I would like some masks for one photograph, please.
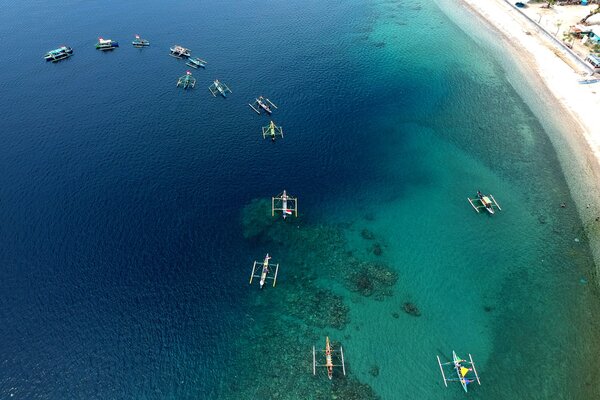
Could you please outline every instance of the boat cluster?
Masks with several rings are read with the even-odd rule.
[[[73,55],[73,48],[66,46],[62,46],[46,53],[44,57],[46,61],[57,62],[66,59]],[[104,39],[100,37],[95,45],[95,49],[102,51],[110,51],[120,46],[118,42],[110,39]],[[149,41],[140,37],[140,36],[136,34],[132,44],[135,47],[140,48],[149,46]]]
[[[445,385],[452,381],[460,382],[466,393],[468,385],[474,382],[481,384],[473,360],[469,353],[469,361],[461,359],[453,352],[451,361],[442,363],[439,357],[437,359]],[[332,379],[334,367],[341,367],[343,374],[346,375],[343,348],[339,345],[339,350],[335,350],[327,337],[324,350],[317,352],[313,345],[313,374],[316,374],[316,367],[326,367],[329,379]],[[254,261],[250,278],[250,285],[257,277],[262,290],[267,280],[271,280],[274,288],[276,284],[280,264],[270,263],[271,257],[268,253],[262,262]],[[271,215],[281,214],[284,219],[288,216],[298,216],[298,201],[296,197],[291,196],[284,190],[280,195],[272,197],[271,208]],[[179,45],[175,45],[170,48],[170,55],[177,59],[185,59],[187,66],[195,69],[206,68],[207,62],[201,58],[193,57],[191,50]],[[479,191],[474,198],[468,198],[469,203],[479,213],[482,208],[490,214],[495,214],[494,209],[502,210],[492,194],[486,195]],[[269,117],[277,107],[272,101],[265,97],[259,96],[249,105],[259,116],[263,110]],[[68,58],[73,55],[73,48],[66,46],[62,46],[45,54],[46,61],[56,62]],[[274,141],[277,136],[283,137],[283,128],[270,120],[270,124],[262,128],[263,139],[269,137]],[[221,95],[226,98],[233,91],[225,84],[217,79],[208,88],[213,96]],[[176,86],[185,89],[195,88],[196,80],[188,69],[185,75],[179,77]],[[99,38],[94,48],[103,51],[109,51],[119,47],[118,42],[108,39]],[[148,47],[150,42],[135,35],[132,45],[137,48]],[[317,353],[324,356],[323,361],[318,361]],[[448,372],[456,377],[446,378]]]
[[[185,59],[187,66],[196,69],[205,68],[208,62],[198,57],[192,57],[192,53],[190,49],[179,45],[173,45],[170,49],[170,56],[179,59]],[[260,116],[262,110],[270,116],[274,110],[278,108],[272,101],[265,97],[260,96],[248,105]],[[73,48],[66,46],[62,46],[46,53],[45,60],[55,62],[63,60],[73,55]],[[263,138],[270,137],[273,142],[278,137],[283,138],[283,128],[270,121],[269,125],[262,127],[262,134]],[[215,97],[219,95],[225,97],[233,91],[225,84],[216,78],[208,88],[211,94]],[[185,75],[179,77],[175,86],[185,89],[190,89],[195,88],[197,80],[189,69]],[[109,39],[105,39],[100,37],[95,45],[96,49],[102,51],[111,51],[119,47],[119,42]],[[141,48],[149,46],[150,42],[136,34],[134,40],[130,43],[137,48]]]
[[[188,48],[179,45],[175,45],[170,48],[170,55],[177,59],[183,59],[187,60],[186,65],[196,69],[201,67],[206,68],[207,61],[197,57],[192,57],[192,51]],[[270,116],[277,107],[273,102],[263,96],[259,96],[253,103],[248,104],[257,114],[261,115],[261,110]],[[278,137],[283,138],[283,128],[270,121],[269,125],[262,127],[262,134],[263,138],[270,137],[273,142]],[[214,97],[220,95],[227,98],[227,94],[232,93],[231,89],[224,83],[217,79],[209,86],[209,90]],[[194,88],[196,84],[196,80],[193,76],[191,71],[187,70],[185,75],[178,78],[176,86],[185,89],[189,89]]]

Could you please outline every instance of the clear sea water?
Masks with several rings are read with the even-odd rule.
[[[225,1],[5,3],[0,18],[4,55],[0,72],[0,172],[0,399],[464,399],[460,386],[444,388],[435,357],[472,354],[483,384],[470,389],[468,397],[484,399],[598,399],[598,301],[589,246],[553,149],[542,126],[511,85],[496,56],[468,37],[430,1]],[[344,347],[348,376],[311,376],[312,345],[322,346],[326,335]],[[209,63],[206,70],[192,71],[198,80],[195,90],[183,91],[174,85],[189,67],[167,55],[172,44],[182,44]],[[285,137],[275,143],[261,139],[260,128],[270,120],[254,113],[246,104],[260,94],[279,105],[272,118],[284,127]],[[281,266],[276,289],[248,286],[251,265],[268,251]],[[299,220],[271,220],[264,200],[284,189],[299,197]],[[493,193],[503,210],[493,217],[473,212],[466,199],[479,189]],[[64,44],[74,47],[75,56],[57,64],[44,63],[43,53]],[[206,87],[217,77],[234,91],[227,99],[212,97]],[[120,41],[121,47],[105,54],[93,49],[98,36]],[[136,32],[150,40],[152,46],[139,50],[129,44]],[[404,303],[415,304],[421,316],[405,313]]]

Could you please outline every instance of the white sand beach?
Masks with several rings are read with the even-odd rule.
[[[584,85],[577,82],[590,72],[571,55],[552,40],[539,28],[510,3],[504,0],[461,0],[458,4],[469,12],[480,18],[493,29],[504,47],[508,50],[522,70],[528,77],[534,92],[525,98],[535,112],[543,107],[550,112],[559,123],[562,138],[553,140],[584,225],[598,266],[600,261],[600,245],[596,245],[600,239],[600,221],[595,220],[600,214],[600,148],[600,83]],[[536,20],[542,11],[537,8],[526,11],[531,18]],[[558,26],[551,32],[561,38],[560,30],[568,29],[567,23],[563,22],[563,26]],[[584,14],[590,7],[570,6],[581,8],[573,11]],[[546,24],[552,24],[549,15],[541,15]],[[568,151],[563,151],[562,147],[569,147]],[[542,20],[542,26],[549,30]]]

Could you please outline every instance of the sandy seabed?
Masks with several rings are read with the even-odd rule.
[[[577,82],[590,72],[572,60],[568,54],[514,7],[504,0],[449,0],[438,0],[438,4],[466,31],[471,33],[472,20],[466,21],[465,14],[474,15],[492,31],[493,45],[510,54],[511,60],[505,60],[504,64],[513,63],[508,69],[512,67],[517,70],[517,75],[508,70],[509,80],[538,117],[552,140],[590,242],[596,265],[596,274],[598,283],[600,258],[600,216],[600,130],[598,115],[600,111],[600,83],[583,85]],[[519,81],[524,77],[527,81],[524,86]]]

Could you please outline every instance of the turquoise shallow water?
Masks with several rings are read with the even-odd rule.
[[[356,137],[369,136],[371,144],[361,150],[375,171],[352,185],[342,184],[321,203],[320,221],[335,222],[345,240],[341,251],[337,241],[283,245],[284,251],[305,259],[307,251],[321,254],[328,245],[339,255],[315,263],[290,260],[296,276],[306,273],[320,287],[341,295],[349,305],[347,325],[339,331],[307,319],[313,342],[326,334],[341,338],[353,376],[370,385],[381,398],[463,398],[460,387],[444,388],[434,355],[447,359],[453,350],[474,355],[484,386],[472,388],[471,396],[478,398],[595,398],[599,390],[593,377],[598,366],[594,357],[597,301],[592,282],[593,261],[554,151],[539,122],[508,82],[498,60],[464,35],[431,4],[406,4],[398,2],[383,2],[370,5],[370,22],[357,28],[352,35],[356,46],[349,53],[368,72],[359,79],[369,82],[360,94],[369,110],[369,119],[357,124]],[[399,276],[391,294],[360,296],[347,281],[357,260],[384,264]],[[493,217],[475,214],[465,199],[479,188],[494,193],[504,210]],[[422,315],[416,318],[402,311],[405,301],[417,305]],[[307,396],[303,381],[293,387],[291,398]],[[310,340],[293,339],[296,348],[310,347]],[[333,385],[333,394],[348,396],[345,387]],[[313,397],[329,398],[327,389]],[[381,256],[374,255],[374,247],[383,248]],[[277,326],[269,313],[269,328]],[[362,173],[360,164],[355,166],[357,175]],[[355,398],[370,398],[363,392]],[[306,367],[293,370],[300,374]],[[282,315],[290,311],[282,306]]]
[[[0,32],[11,39],[5,45],[21,59],[0,71],[6,131],[0,134],[1,274],[5,295],[0,298],[1,398],[47,399],[70,398],[345,399],[464,398],[460,387],[443,388],[435,356],[448,358],[453,350],[474,356],[483,385],[472,388],[472,398],[596,398],[597,304],[588,245],[553,149],[539,122],[512,87],[495,55],[463,33],[430,2],[381,1],[256,3],[233,1],[203,3],[180,1],[168,4],[149,2],[90,6],[72,2],[61,8],[12,4],[0,18]],[[348,377],[311,376],[311,349],[328,335],[345,349]],[[182,92],[174,84],[187,67],[167,55],[169,45],[182,43],[209,62],[207,69],[194,72],[199,81],[197,90]],[[261,93],[280,105],[273,118],[284,126],[286,137],[274,144],[262,140],[259,129],[269,121],[252,113],[246,103]],[[285,188],[299,197],[301,218],[284,222],[270,218],[265,199]],[[247,284],[250,267],[267,252],[281,265],[277,287],[260,290]],[[494,194],[504,210],[493,217],[475,214],[465,199],[479,189]],[[56,65],[43,64],[40,55],[63,42],[75,48],[75,57]],[[96,35],[119,39],[122,47],[107,55],[93,50]],[[205,87],[218,77],[234,90],[229,99],[213,98]],[[127,47],[135,32],[149,39],[152,46],[141,51]],[[420,317],[403,312],[407,301],[419,307]]]

